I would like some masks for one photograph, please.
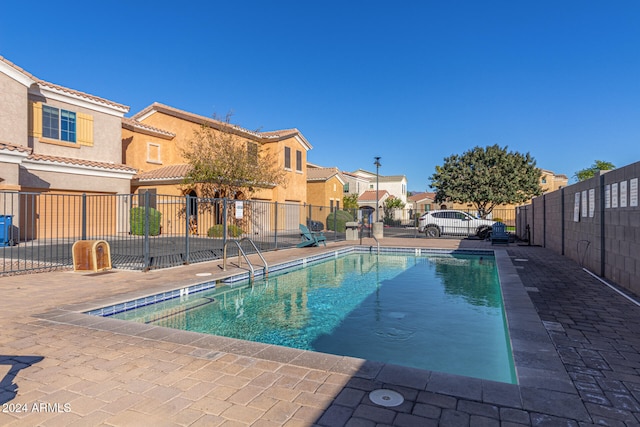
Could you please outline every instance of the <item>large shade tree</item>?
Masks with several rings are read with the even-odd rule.
[[[194,132],[193,136],[183,147],[182,153],[191,168],[182,183],[188,188],[198,188],[198,193],[203,197],[221,197],[250,199],[258,190],[286,184],[286,172],[278,163],[277,153],[270,151],[258,142],[244,137],[235,126],[230,125],[228,115],[225,122],[217,129],[204,125]]]
[[[445,158],[443,166],[436,166],[436,171],[431,177],[431,187],[436,190],[436,203],[448,201],[468,204],[472,204],[482,217],[487,216],[497,205],[520,203],[524,202],[542,193],[540,183],[541,171],[536,167],[536,163],[529,153],[524,154],[508,151],[506,147],[502,148],[497,145],[484,147],[476,147],[459,155],[455,154]]]

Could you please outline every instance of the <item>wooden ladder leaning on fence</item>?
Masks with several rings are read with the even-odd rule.
[[[198,230],[196,217],[192,215],[189,218],[189,231],[190,235],[198,235]]]

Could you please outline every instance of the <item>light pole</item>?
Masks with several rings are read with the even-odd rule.
[[[378,205],[379,201],[379,169],[381,165],[380,162],[381,157],[380,156],[376,156],[375,158],[374,156],[375,161],[374,164],[376,167],[376,222],[380,221],[379,220],[379,209]]]

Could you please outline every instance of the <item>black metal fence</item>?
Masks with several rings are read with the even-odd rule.
[[[337,210],[329,207],[249,200],[209,199],[181,196],[158,195],[147,192],[140,194],[110,195],[61,194],[18,192],[0,192],[0,275],[32,271],[73,267],[73,244],[80,240],[103,240],[109,244],[112,265],[116,268],[142,270],[157,269],[222,258],[225,245],[230,240],[251,239],[261,252],[296,246],[301,240],[299,225],[304,224],[312,231],[323,231],[328,241],[345,240],[346,222],[359,222],[364,236],[371,235],[371,214],[365,210]],[[419,229],[419,218],[424,212],[414,211],[407,220],[385,220],[385,237],[425,238],[424,230]],[[509,226],[515,223],[515,210],[493,212],[493,220],[501,220]],[[451,234],[443,231],[440,237],[469,237],[475,233]],[[228,245],[228,256],[237,255],[237,245]],[[254,247],[248,242],[243,242],[242,249],[250,254]]]
[[[221,258],[226,241],[249,237],[261,251],[266,251],[295,246],[301,240],[299,225],[305,224],[314,230],[323,230],[328,240],[345,240],[344,228],[336,224],[341,215],[332,213],[328,207],[248,200],[207,199],[184,196],[155,195],[150,193],[122,195],[80,195],[16,192],[0,192],[0,274],[73,267],[72,245],[79,240],[104,240],[109,244],[113,268],[144,270],[169,267]],[[228,256],[237,255],[237,246],[229,245]],[[254,248],[246,241],[241,248],[250,254]]]

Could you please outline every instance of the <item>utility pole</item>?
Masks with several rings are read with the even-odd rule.
[[[375,158],[374,156],[375,161],[374,164],[376,167],[376,222],[380,221],[379,220],[379,205],[378,207],[379,199],[379,169],[381,165],[380,162],[381,157],[380,156],[376,156]]]

